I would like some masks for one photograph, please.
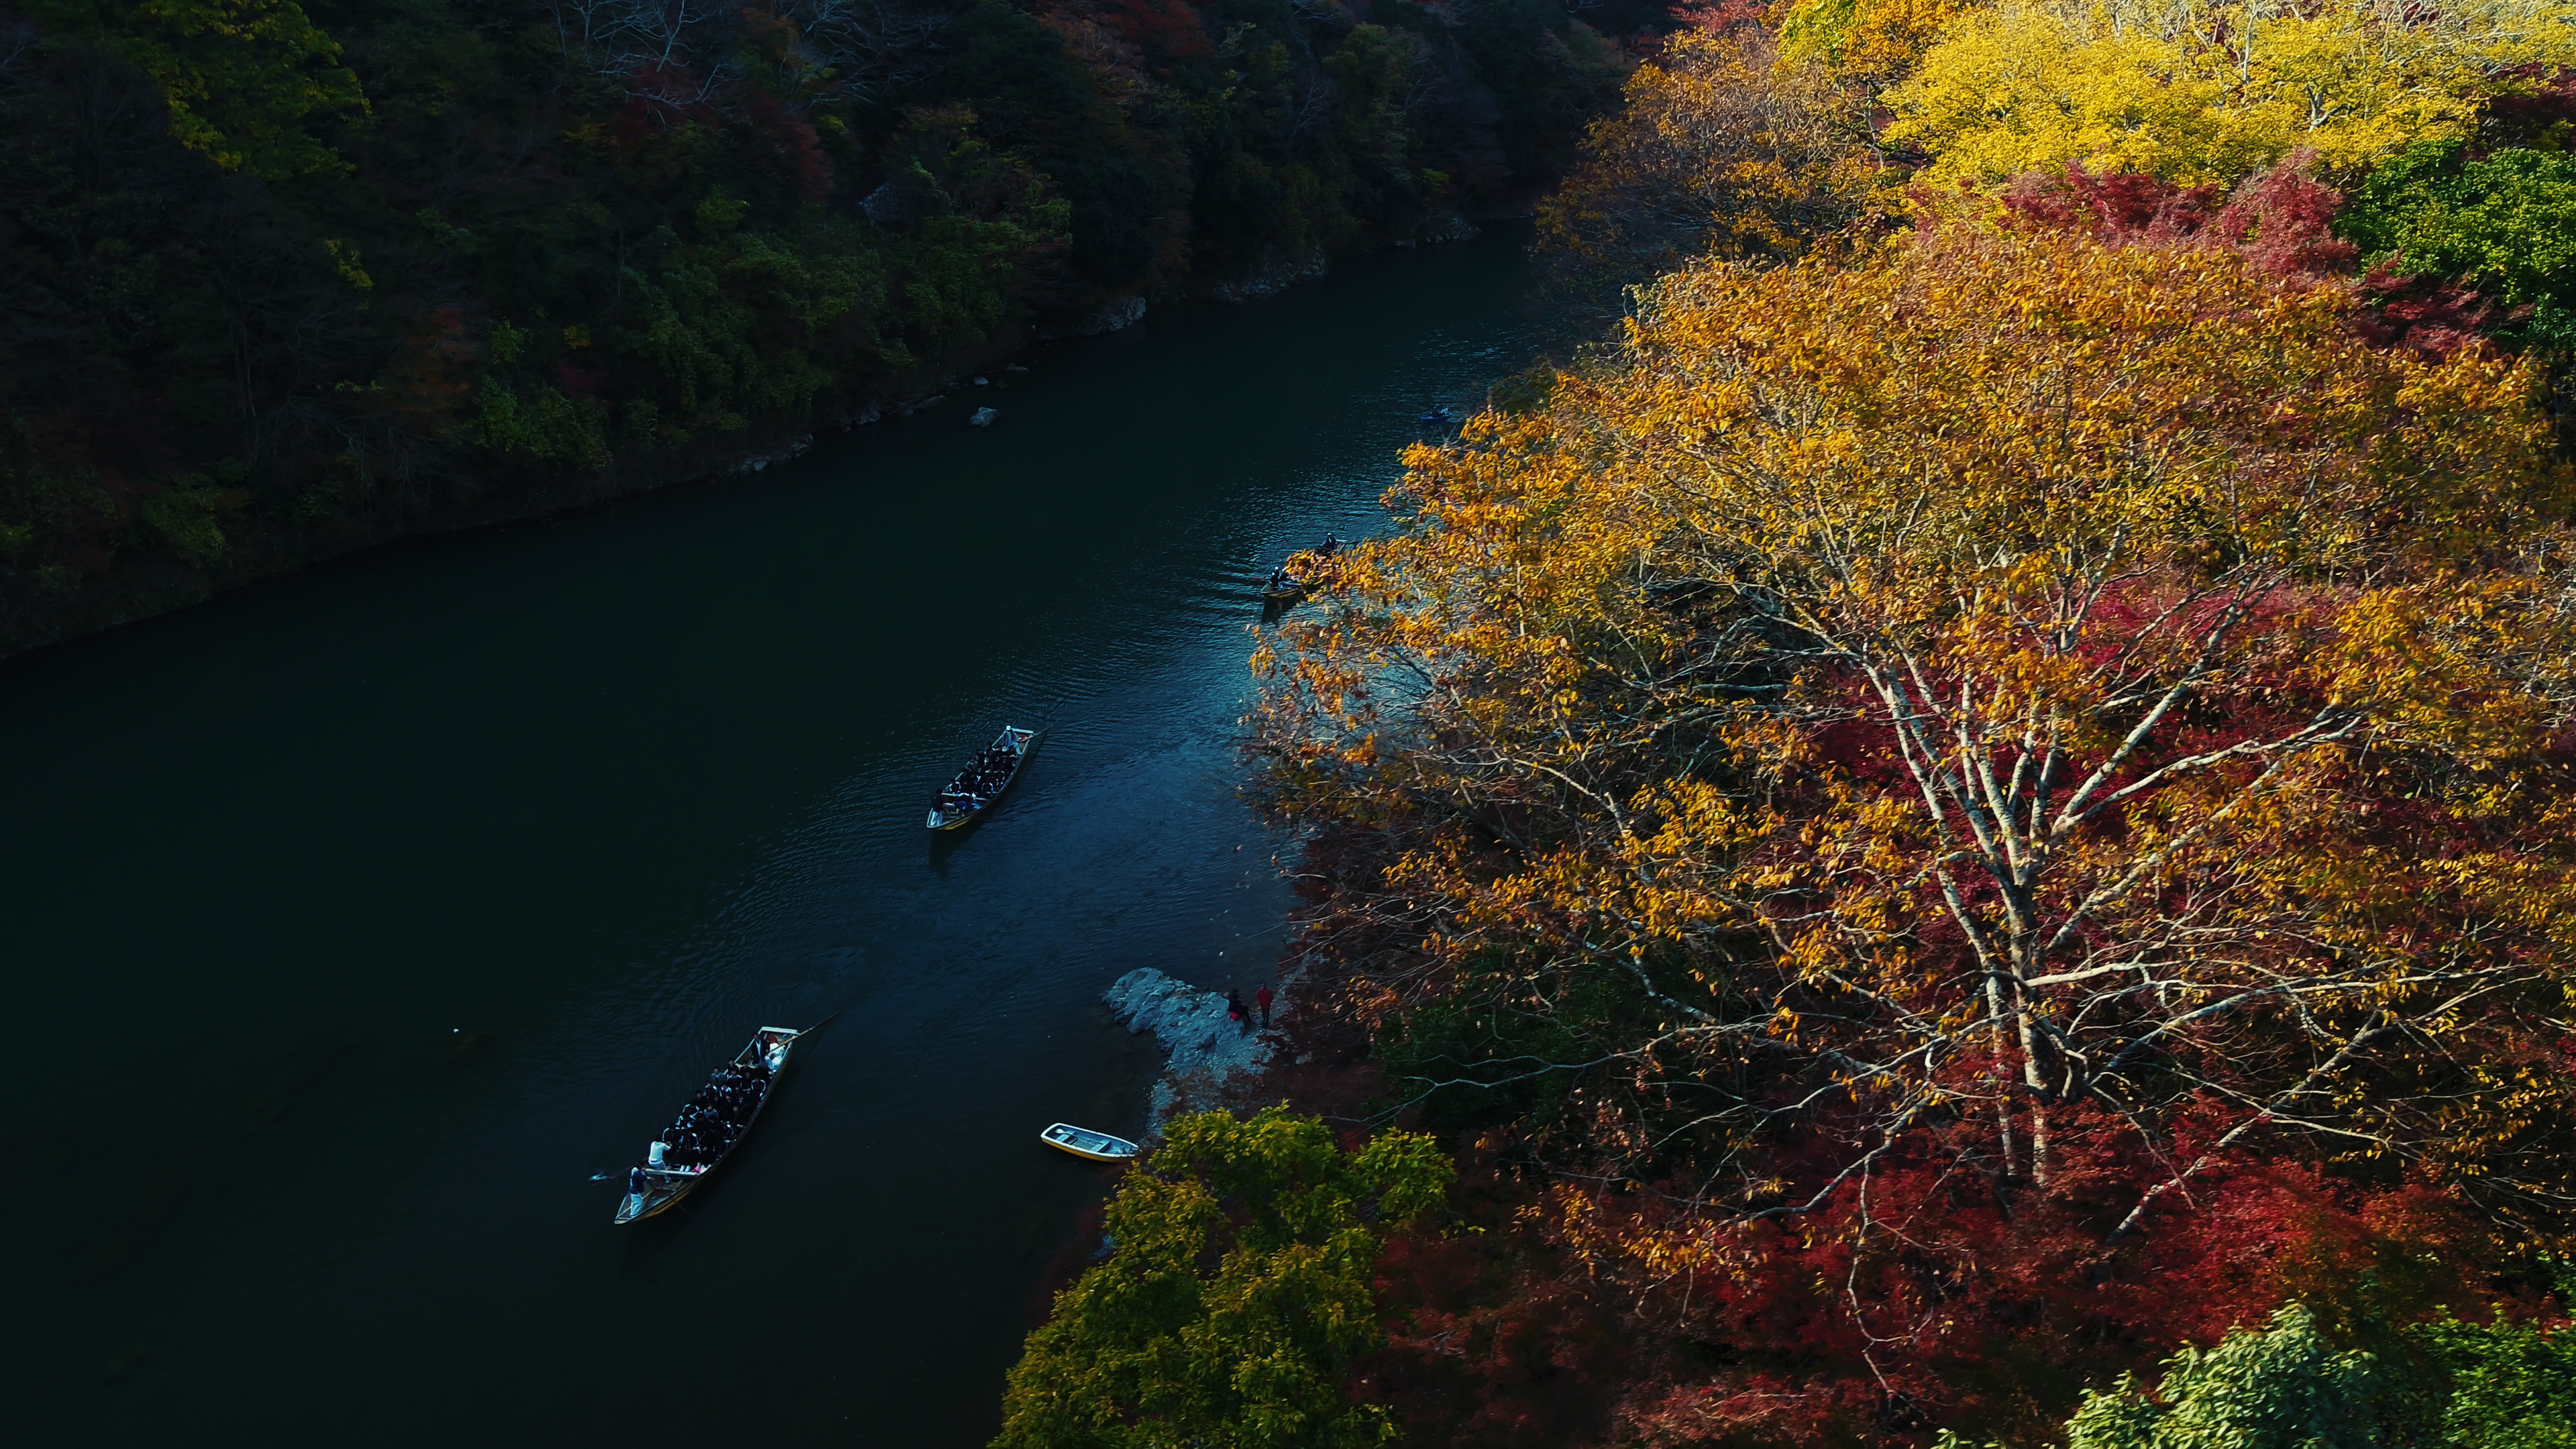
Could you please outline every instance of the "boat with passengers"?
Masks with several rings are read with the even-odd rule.
[[[763,1110],[796,1042],[814,1029],[763,1027],[740,1053],[717,1069],[661,1135],[649,1145],[646,1157],[631,1168],[613,1222],[621,1226],[663,1213],[688,1195],[738,1147]]]
[[[998,737],[937,794],[927,815],[926,826],[930,831],[949,831],[963,827],[993,806],[1010,786],[1033,750],[1040,731],[1005,725]]]

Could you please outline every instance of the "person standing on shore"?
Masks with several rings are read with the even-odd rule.
[[[1240,1031],[1246,1032],[1250,1030],[1249,1014],[1236,989],[1229,985],[1227,1002],[1229,1019],[1237,1023]]]
[[[1270,1025],[1270,1009],[1273,998],[1273,994],[1269,985],[1264,984],[1256,992],[1256,1002],[1260,1015],[1260,1026],[1266,1030]]]

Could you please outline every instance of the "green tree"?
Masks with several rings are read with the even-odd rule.
[[[2509,305],[2534,307],[2534,315],[2524,331],[2545,346],[2563,349],[2576,345],[2576,153],[2510,146],[2467,161],[2460,142],[2421,142],[2367,177],[2337,221],[2337,230],[2361,247],[2368,262],[2388,261],[2400,270],[2439,276],[2493,294]]]
[[[2429,1349],[2450,1375],[2450,1395],[2442,1416],[2440,1443],[2448,1449],[2576,1449],[2576,1333],[2563,1328],[2550,1333],[2531,1323],[2512,1323],[2500,1317],[2490,1325],[2465,1324],[2446,1317],[2414,1328],[2410,1335]]]
[[[369,104],[356,76],[341,61],[340,47],[292,0],[147,0],[131,5],[53,0],[34,7],[39,16],[103,37],[109,48],[153,78],[169,106],[171,132],[183,145],[207,155],[220,166],[273,180],[347,167],[307,126],[317,119],[363,117]]]
[[[2368,1449],[2387,1442],[2386,1433],[2398,1420],[2399,1386],[2380,1358],[2362,1350],[2334,1351],[2305,1307],[2294,1303],[2278,1311],[2264,1330],[2232,1330],[2218,1346],[2205,1352],[2187,1347],[2169,1361],[2156,1396],[2143,1395],[2125,1373],[2109,1392],[2090,1393],[2068,1426],[2070,1449]]]
[[[2308,1308],[2294,1303],[2276,1312],[2267,1328],[2237,1328],[2209,1352],[2186,1348],[2170,1361],[2154,1395],[2143,1393],[2126,1373],[2108,1392],[2090,1393],[2067,1427],[2068,1449],[2373,1449],[2412,1444],[2454,1449],[2565,1449],[2576,1444],[2576,1333],[2498,1318],[2488,1325],[2462,1323],[2446,1315],[2394,1334],[2381,1321],[2360,1326],[2389,1352],[2336,1348]],[[1967,1449],[1955,1435],[1944,1432],[1935,1449]]]
[[[1164,1146],[1121,1186],[1106,1215],[1111,1255],[1058,1296],[1052,1321],[1032,1335],[1009,1381],[997,1449],[1075,1449],[1079,1446],[1314,1446],[1324,1449],[1387,1443],[1395,1430],[1383,1406],[1353,1404],[1341,1387],[1344,1369],[1381,1340],[1371,1281],[1382,1229],[1417,1218],[1441,1204],[1455,1169],[1426,1136],[1388,1132],[1357,1152],[1343,1151],[1326,1124],[1281,1107],[1239,1121],[1225,1112],[1194,1115],[1170,1124]]]

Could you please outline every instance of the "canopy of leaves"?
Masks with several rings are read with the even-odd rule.
[[[1426,1136],[1384,1133],[1356,1152],[1343,1150],[1323,1122],[1273,1107],[1243,1121],[1221,1112],[1182,1117],[1168,1125],[1163,1146],[1122,1182],[1106,1216],[1109,1257],[1058,1296],[1051,1321],[1032,1335],[1010,1379],[996,1449],[1074,1449],[1078,1446],[1312,1446],[1323,1449],[1386,1444],[1393,1430],[1384,1408],[1351,1402],[1341,1380],[1350,1364],[1381,1341],[1371,1283],[1382,1232],[1438,1209],[1455,1172]]]
[[[2415,1327],[2409,1336],[2426,1347],[2448,1378],[2448,1394],[2441,1411],[2440,1442],[2455,1449],[2507,1449],[2508,1445],[2537,1449],[2565,1449],[2576,1444],[2576,1334],[2563,1324],[2551,1330],[2529,1321],[2514,1322],[2501,1317],[2483,1326],[2442,1319]]]
[[[275,181],[347,165],[313,128],[361,120],[370,109],[358,77],[342,63],[341,47],[292,0],[145,0],[131,5],[98,0],[33,0],[30,12],[73,33],[91,34],[151,77],[167,102],[170,131],[185,147],[204,154],[219,166]]]
[[[2211,1351],[2186,1348],[2169,1363],[2154,1395],[2141,1394],[2127,1375],[2110,1391],[2090,1394],[2068,1427],[2068,1449],[2361,1449],[2401,1441],[2392,1434],[2405,1428],[2406,1397],[2390,1366],[2363,1350],[2333,1351],[2306,1307],[2294,1304],[2280,1310],[2265,1329],[2233,1331]]]
[[[2379,1324],[2382,1351],[2336,1345],[2309,1308],[2293,1302],[2275,1313],[2267,1326],[2234,1329],[2209,1351],[2186,1348],[2169,1361],[2152,1394],[2125,1373],[2107,1390],[2091,1392],[2066,1428],[2068,1449],[2378,1449],[2418,1444],[2429,1449],[2542,1449],[2576,1443],[2576,1335],[2528,1321],[2470,1325],[2446,1317],[2412,1327],[2393,1339]],[[1967,1449],[1955,1434],[1943,1433],[1935,1449]]]
[[[1687,1415],[1969,1401],[1977,1365],[2054,1360],[2069,1341],[2152,1337],[2206,1294],[2273,1306],[2196,1224],[2432,1180],[2543,1242],[2569,1231],[2576,1108],[2566,1071],[2576,866],[2566,847],[2576,662],[2564,581],[2568,476],[2549,463],[2529,365],[2470,348],[2442,357],[2373,348],[2353,333],[2350,292],[2282,286],[2232,252],[1954,229],[1771,270],[1697,265],[1652,292],[1615,361],[1559,376],[1542,407],[1477,419],[1456,448],[1414,450],[1397,503],[1410,525],[1341,566],[1330,610],[1266,647],[1261,743],[1275,808],[1347,850],[1315,929],[1352,970],[1351,996],[1434,1103],[1454,1093],[1559,1171],[1547,1232],[1735,1355]],[[1786,1339],[1852,1367],[1853,1384],[1765,1356]],[[2328,1171],[2307,1188],[2277,1176],[2284,1159]]]
[[[2546,0],[2484,0],[2432,10],[2405,10],[2357,0],[2321,5],[2212,6],[2198,0],[2104,5],[2008,0],[1999,7],[1968,10],[1945,23],[1913,74],[1888,94],[1898,116],[1884,138],[1931,153],[1930,180],[1992,185],[2028,170],[2079,162],[2096,169],[2146,172],[2187,185],[2232,182],[2299,148],[2311,149],[2333,170],[2368,166],[2422,140],[2461,137],[2486,97],[2514,86],[2517,76],[2576,66],[2576,16]]]
[[[1704,254],[1762,258],[1790,258],[1863,216],[1884,170],[1858,135],[1870,98],[1817,63],[1780,57],[1765,30],[1740,23],[1720,30],[1681,30],[1628,78],[1624,107],[1589,131],[1581,163],[1539,209],[1543,236],[1560,269],[1579,290],[1604,296]]]
[[[2338,229],[2360,246],[2368,261],[2401,270],[2450,278],[2538,314],[2536,331],[2547,347],[2576,348],[2576,154],[2511,146],[2468,160],[2459,142],[2428,142],[2419,144],[2367,176],[2337,220]]]

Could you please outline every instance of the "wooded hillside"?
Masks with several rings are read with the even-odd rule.
[[[1365,247],[1458,233],[1464,216],[1524,193],[1566,159],[1587,120],[1615,97],[1626,63],[1604,37],[1553,0],[1496,0],[1458,9],[1332,0],[783,0],[743,5],[656,0],[17,0],[0,44],[0,651],[367,539],[584,497],[587,483],[696,473],[930,387],[1033,333],[1111,325],[1142,299],[1278,282]],[[1589,6],[1603,26],[1661,19]]]

